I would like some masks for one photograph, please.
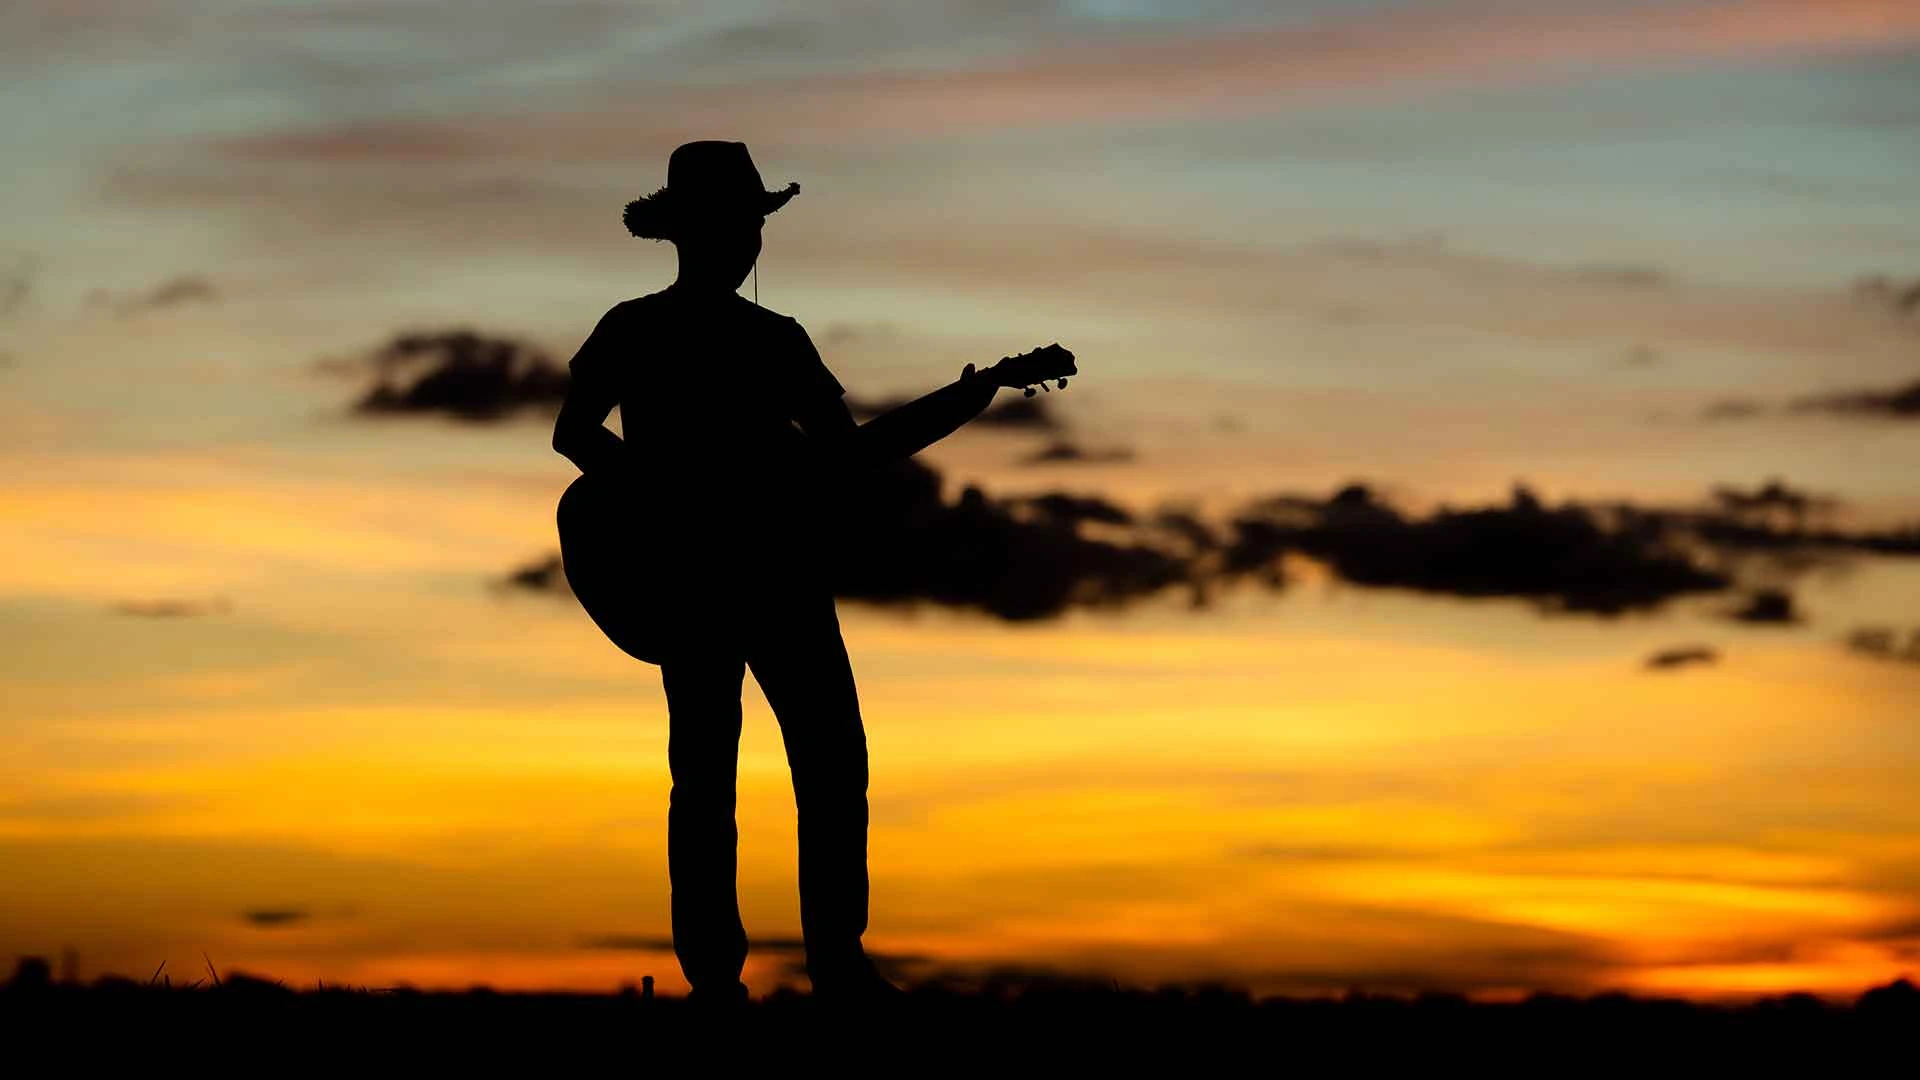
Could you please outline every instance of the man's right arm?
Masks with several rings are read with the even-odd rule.
[[[605,426],[605,421],[618,401],[617,389],[607,370],[613,312],[608,312],[569,364],[571,375],[568,393],[556,420],[552,443],[555,450],[570,460],[584,473],[599,473],[617,470],[626,463],[625,447],[621,439]]]

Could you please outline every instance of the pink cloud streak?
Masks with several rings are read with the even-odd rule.
[[[218,149],[236,158],[340,163],[517,159],[588,161],[651,158],[678,141],[716,131],[736,132],[763,145],[835,144],[853,138],[877,141],[1032,127],[1258,113],[1293,103],[1362,96],[1411,85],[1480,85],[1518,82],[1583,69],[1865,50],[1920,43],[1920,6],[1906,0],[1712,0],[1683,6],[1622,10],[1520,10],[1482,6],[1403,14],[1387,18],[1031,53],[1002,64],[956,71],[876,72],[663,93],[658,87],[604,86],[599,96],[633,102],[446,122],[377,122],[223,139]]]

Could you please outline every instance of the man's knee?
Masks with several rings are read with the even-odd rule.
[[[851,794],[863,797],[868,785],[868,750],[863,730],[857,722],[830,733],[815,731],[802,738],[788,738],[789,767],[793,775],[797,797],[804,801],[810,798],[829,798]]]
[[[803,824],[856,820],[864,825],[868,814],[868,776],[864,754],[858,762],[830,768],[798,768],[794,770],[794,787],[796,806]]]
[[[670,789],[669,802],[670,813],[676,816],[702,818],[724,817],[731,822],[735,812],[737,799],[734,783],[730,777],[724,782],[714,779],[685,780],[676,778]]]

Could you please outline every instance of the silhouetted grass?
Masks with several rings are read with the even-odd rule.
[[[0,1019],[11,1047],[38,1046],[88,1062],[183,1063],[188,1056],[273,1070],[316,1065],[445,1070],[532,1068],[542,1076],[583,1069],[644,1073],[663,1065],[724,1072],[731,1066],[766,1064],[810,1074],[823,1066],[837,1071],[1051,1073],[1218,1070],[1269,1073],[1306,1069],[1310,1075],[1427,1067],[1440,1061],[1486,1070],[1555,1075],[1605,1068],[1651,1071],[1800,1066],[1819,1074],[1910,1044],[1920,1029],[1920,991],[1903,980],[1842,1003],[1797,994],[1731,1006],[1613,995],[1580,998],[1543,994],[1515,1003],[1479,1003],[1448,995],[1260,999],[1229,989],[1146,991],[1084,985],[1004,985],[961,991],[925,986],[884,1007],[836,1006],[787,990],[731,1010],[706,1009],[679,998],[621,994],[458,992],[289,987],[272,981],[228,973],[193,987],[108,979],[90,986],[18,985],[0,995]]]

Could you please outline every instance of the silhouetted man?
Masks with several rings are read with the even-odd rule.
[[[893,993],[860,944],[867,922],[867,752],[854,680],[840,633],[824,556],[835,478],[857,464],[908,455],[951,432],[990,404],[997,380],[968,366],[959,381],[864,427],[857,426],[834,379],[800,325],[736,294],[759,257],[764,220],[800,190],[767,191],[743,143],[695,141],[673,151],[666,188],[628,204],[623,218],[632,235],[675,243],[680,271],[670,287],[610,309],[571,363],[572,385],[554,431],[554,447],[583,470],[574,487],[609,505],[582,512],[593,535],[568,548],[568,500],[560,510],[568,579],[596,620],[629,653],[660,664],[670,717],[669,863],[675,950],[696,998],[738,1000],[747,942],[736,899],[735,787],[744,670],[751,667],[781,726],[798,806],[801,909],[808,972],[817,994],[856,997]],[[620,406],[624,441],[603,425],[614,405]]]

